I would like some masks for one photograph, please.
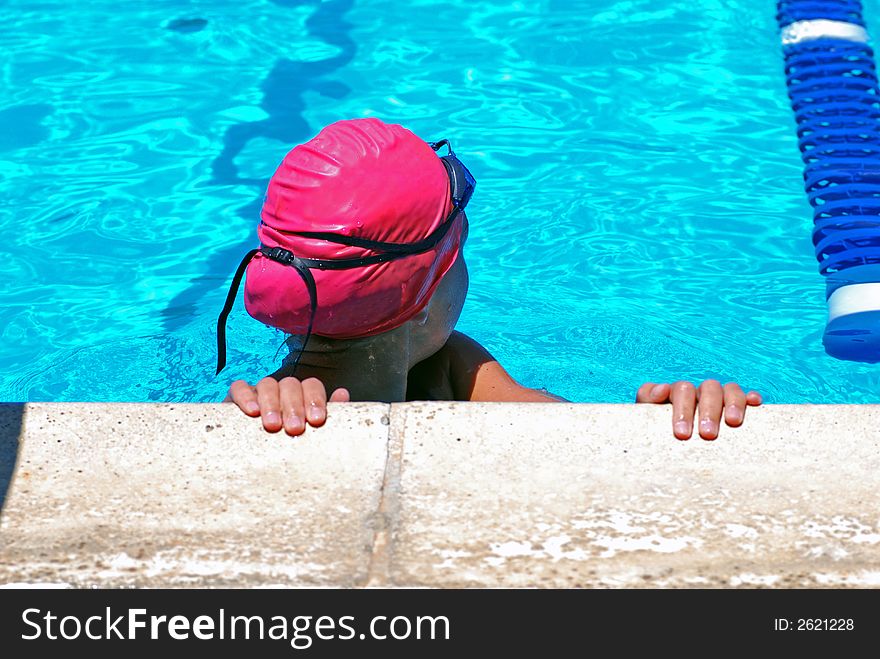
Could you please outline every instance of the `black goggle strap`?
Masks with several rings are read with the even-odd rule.
[[[218,318],[217,327],[217,341],[218,355],[217,370],[215,375],[220,373],[226,364],[226,324],[228,316],[232,308],[242,279],[246,269],[251,260],[259,251],[258,249],[252,249],[244,257],[237,268],[235,273],[222,310]]]
[[[310,311],[308,324],[302,343],[293,363],[291,372],[295,371],[298,364],[311,335],[318,304],[316,283],[309,266],[304,260],[297,257],[286,250],[279,248],[271,248],[261,247],[261,252],[277,261],[294,267],[305,283],[308,292],[310,303]],[[287,255],[290,255],[289,262],[269,255],[267,252],[272,252],[277,253],[279,250]]]
[[[351,236],[346,236],[329,232],[308,232],[286,231],[275,229],[278,233],[320,240],[382,252],[399,256],[404,256],[427,251],[441,241],[448,232],[454,221],[460,209],[457,205],[454,205],[448,217],[428,237],[413,243],[396,243],[377,241]],[[324,263],[332,263],[356,261],[361,259],[345,259],[334,261],[320,261]],[[326,266],[327,269],[337,269],[330,266]],[[311,259],[302,259],[305,263]],[[346,267],[357,267],[355,264]],[[376,263],[383,261],[372,261]]]
[[[448,139],[445,138],[438,141],[428,142],[426,143],[436,152],[444,146],[447,147],[449,155],[454,155],[451,145]]]
[[[215,375],[220,373],[226,365],[226,323],[233,306],[242,279],[249,263],[257,253],[261,253],[285,265],[292,265],[302,278],[307,288],[310,300],[310,316],[304,341],[294,364],[294,369],[311,334],[317,307],[317,290],[315,280],[308,267],[320,267],[317,263],[314,265],[306,263],[289,252],[280,248],[268,248],[264,246],[259,249],[250,250],[241,261],[232,280],[222,311],[218,318],[217,331],[217,347],[218,353],[217,370]]]

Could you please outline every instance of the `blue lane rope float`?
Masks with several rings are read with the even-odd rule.
[[[826,352],[835,358],[863,362],[880,363],[880,96],[873,51],[869,46],[860,0],[780,0],[777,6],[785,63],[786,82],[797,125],[797,135],[804,165],[805,190],[814,212],[813,242],[821,273],[825,276],[828,319],[823,340]]]

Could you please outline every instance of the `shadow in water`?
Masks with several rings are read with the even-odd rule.
[[[24,403],[0,403],[0,513],[2,513],[15,469],[17,461],[20,435],[23,423]]]
[[[274,64],[261,85],[263,99],[260,106],[267,115],[264,120],[234,124],[227,129],[222,151],[212,164],[213,182],[226,185],[252,185],[255,189],[255,199],[238,210],[237,215],[256,228],[268,179],[240,178],[234,161],[237,155],[256,137],[278,140],[290,148],[312,137],[313,131],[304,117],[306,107],[305,92],[316,92],[333,99],[342,99],[351,92],[347,85],[327,77],[349,63],[355,57],[356,45],[349,33],[352,26],[345,21],[344,15],[353,6],[353,0],[333,0],[325,2],[298,2],[294,0],[272,0],[278,5],[291,7],[314,4],[317,8],[305,23],[308,34],[336,47],[340,52],[331,58],[314,62],[280,59]],[[165,332],[172,332],[196,318],[198,301],[225,283],[247,250],[254,246],[255,231],[246,243],[232,246],[214,252],[208,272],[191,280],[188,287],[172,299],[162,313]]]

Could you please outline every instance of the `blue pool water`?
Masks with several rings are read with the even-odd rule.
[[[215,379],[214,327],[232,271],[243,253],[255,244],[255,224],[267,180],[287,150],[339,118],[374,116],[404,124],[426,139],[449,138],[480,183],[468,211],[472,226],[466,251],[472,285],[459,328],[483,342],[519,381],[583,402],[629,402],[641,381],[732,379],[764,392],[769,402],[880,403],[880,366],[835,361],[823,353],[824,289],[810,242],[811,214],[802,191],[801,169],[771,0],[639,0],[444,2],[242,0],[163,0],[141,3],[8,0],[0,5],[2,81],[0,88],[0,400],[209,401],[221,399],[232,378],[258,379],[275,368],[281,335],[248,318],[239,300],[229,322],[230,367]],[[880,2],[866,2],[867,24],[880,26]]]

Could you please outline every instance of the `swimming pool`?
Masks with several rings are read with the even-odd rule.
[[[166,0],[132,5],[95,0],[82,4],[12,0],[0,6],[3,85],[0,94],[0,333],[0,400],[65,401],[219,401],[232,378],[256,379],[274,369],[282,335],[248,318],[239,300],[229,322],[229,367],[216,379],[214,326],[232,270],[251,246],[266,182],[287,150],[338,118],[369,116],[403,124],[426,139],[449,138],[478,180],[466,253],[472,285],[459,328],[481,341],[521,381],[581,402],[629,402],[640,382],[716,377],[761,390],[769,403],[880,403],[880,366],[833,360],[821,347],[827,307],[810,240],[811,213],[804,196],[794,125],[785,90],[774,3],[767,0],[463,2]],[[880,5],[865,3],[869,30],[880,20]]]

